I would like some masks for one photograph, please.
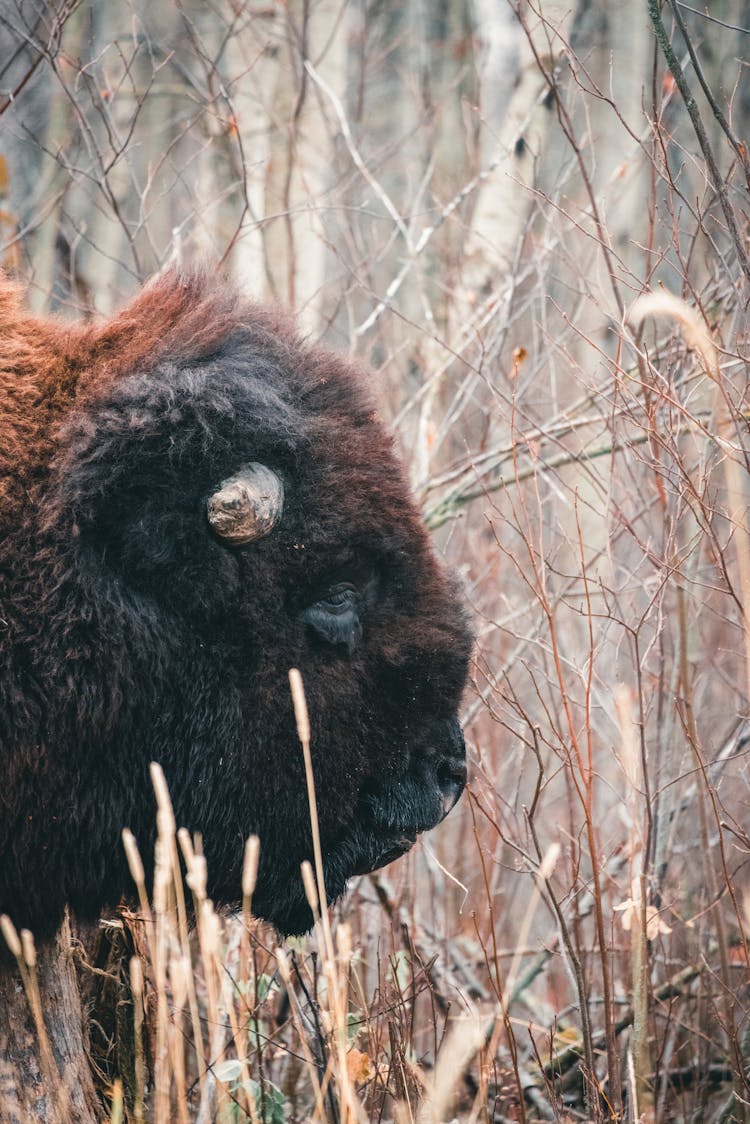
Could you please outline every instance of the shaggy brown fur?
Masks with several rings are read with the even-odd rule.
[[[462,611],[430,548],[389,440],[363,387],[364,375],[338,356],[303,342],[283,313],[250,303],[208,273],[168,274],[153,282],[120,314],[107,323],[72,325],[30,317],[11,285],[0,293],[0,909],[42,934],[55,929],[66,901],[87,916],[118,900],[129,884],[118,837],[127,824],[147,849],[154,835],[148,761],[159,760],[167,774],[179,823],[204,833],[213,896],[226,903],[238,899],[242,840],[256,830],[263,846],[256,906],[287,932],[310,923],[298,875],[299,861],[311,853],[304,780],[287,686],[290,665],[303,671],[313,725],[313,748],[329,891],[339,895],[348,877],[400,853],[451,806],[464,783],[463,746],[455,716],[465,677],[470,642]],[[250,460],[265,463],[283,479],[286,498],[281,522],[267,538],[235,550],[210,533],[205,501],[226,477]]]

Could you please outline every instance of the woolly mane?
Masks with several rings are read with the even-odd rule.
[[[450,784],[426,761],[464,753],[454,717],[466,672],[469,640],[461,609],[430,548],[387,435],[376,416],[360,372],[338,355],[304,343],[285,314],[250,302],[209,273],[169,273],[152,282],[127,308],[108,322],[73,325],[28,316],[12,286],[0,292],[0,492],[0,908],[41,933],[54,929],[66,902],[87,915],[116,902],[129,883],[118,841],[121,827],[131,826],[147,846],[154,833],[148,760],[163,762],[180,822],[205,834],[215,898],[237,899],[242,839],[252,830],[262,835],[258,906],[283,928],[299,928],[309,921],[296,874],[310,847],[301,764],[286,688],[287,668],[302,665],[315,726],[316,768],[333,896],[354,870],[376,861],[384,833],[410,839],[437,819]],[[250,460],[269,465],[285,484],[283,519],[267,538],[234,550],[208,527],[205,504],[223,480]],[[374,822],[382,775],[394,778],[386,826]],[[329,593],[344,581],[348,615]]]

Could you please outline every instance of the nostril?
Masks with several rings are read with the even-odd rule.
[[[465,787],[467,779],[467,767],[465,761],[449,761],[441,763],[438,767],[437,774],[438,783],[443,792],[449,792],[457,789],[460,791]]]
[[[442,762],[436,770],[436,777],[442,797],[442,818],[445,818],[457,803],[465,787],[467,778],[467,769],[464,761],[454,759]]]

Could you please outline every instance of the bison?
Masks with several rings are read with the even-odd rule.
[[[179,823],[203,835],[212,898],[231,905],[239,898],[243,841],[252,831],[261,837],[261,857],[254,908],[285,934],[304,931],[312,922],[298,869],[312,850],[303,763],[286,678],[292,665],[303,672],[312,726],[312,748],[327,892],[334,899],[353,875],[375,869],[403,853],[454,806],[466,782],[465,749],[456,714],[467,674],[471,634],[453,582],[442,570],[420,521],[386,430],[374,412],[363,373],[342,357],[302,339],[284,312],[252,303],[210,271],[168,272],[153,282],[123,311],[107,322],[72,324],[26,314],[19,292],[6,281],[0,297],[0,908],[42,938],[56,930],[66,905],[86,919],[117,903],[130,885],[119,833],[127,824],[147,848],[155,835],[149,761],[162,763]]]

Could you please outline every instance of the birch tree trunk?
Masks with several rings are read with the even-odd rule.
[[[468,231],[461,269],[446,319],[444,337],[431,339],[426,346],[425,367],[436,373],[422,399],[413,462],[412,482],[418,491],[431,478],[437,461],[452,451],[446,424],[435,441],[436,418],[449,418],[443,392],[455,356],[469,354],[490,323],[501,320],[516,281],[514,262],[527,235],[535,206],[535,190],[547,156],[548,139],[553,116],[545,74],[553,71],[561,47],[552,31],[565,36],[571,20],[570,7],[557,0],[547,0],[539,17],[530,9],[524,12],[529,24],[524,32],[511,6],[503,0],[474,0],[473,12],[479,49],[478,73],[481,111],[479,184]],[[478,377],[467,376],[466,397],[474,393]]]
[[[321,291],[324,277],[326,250],[324,234],[323,197],[333,162],[333,141],[339,129],[329,99],[339,102],[343,94],[346,58],[346,9],[334,0],[321,0],[311,7],[298,1],[287,6],[288,27],[285,48],[289,55],[285,75],[276,83],[274,101],[271,109],[268,160],[265,188],[265,214],[272,218],[264,241],[270,294],[298,311],[302,326],[319,332]],[[328,91],[328,99],[312,82],[305,65],[311,65]]]

